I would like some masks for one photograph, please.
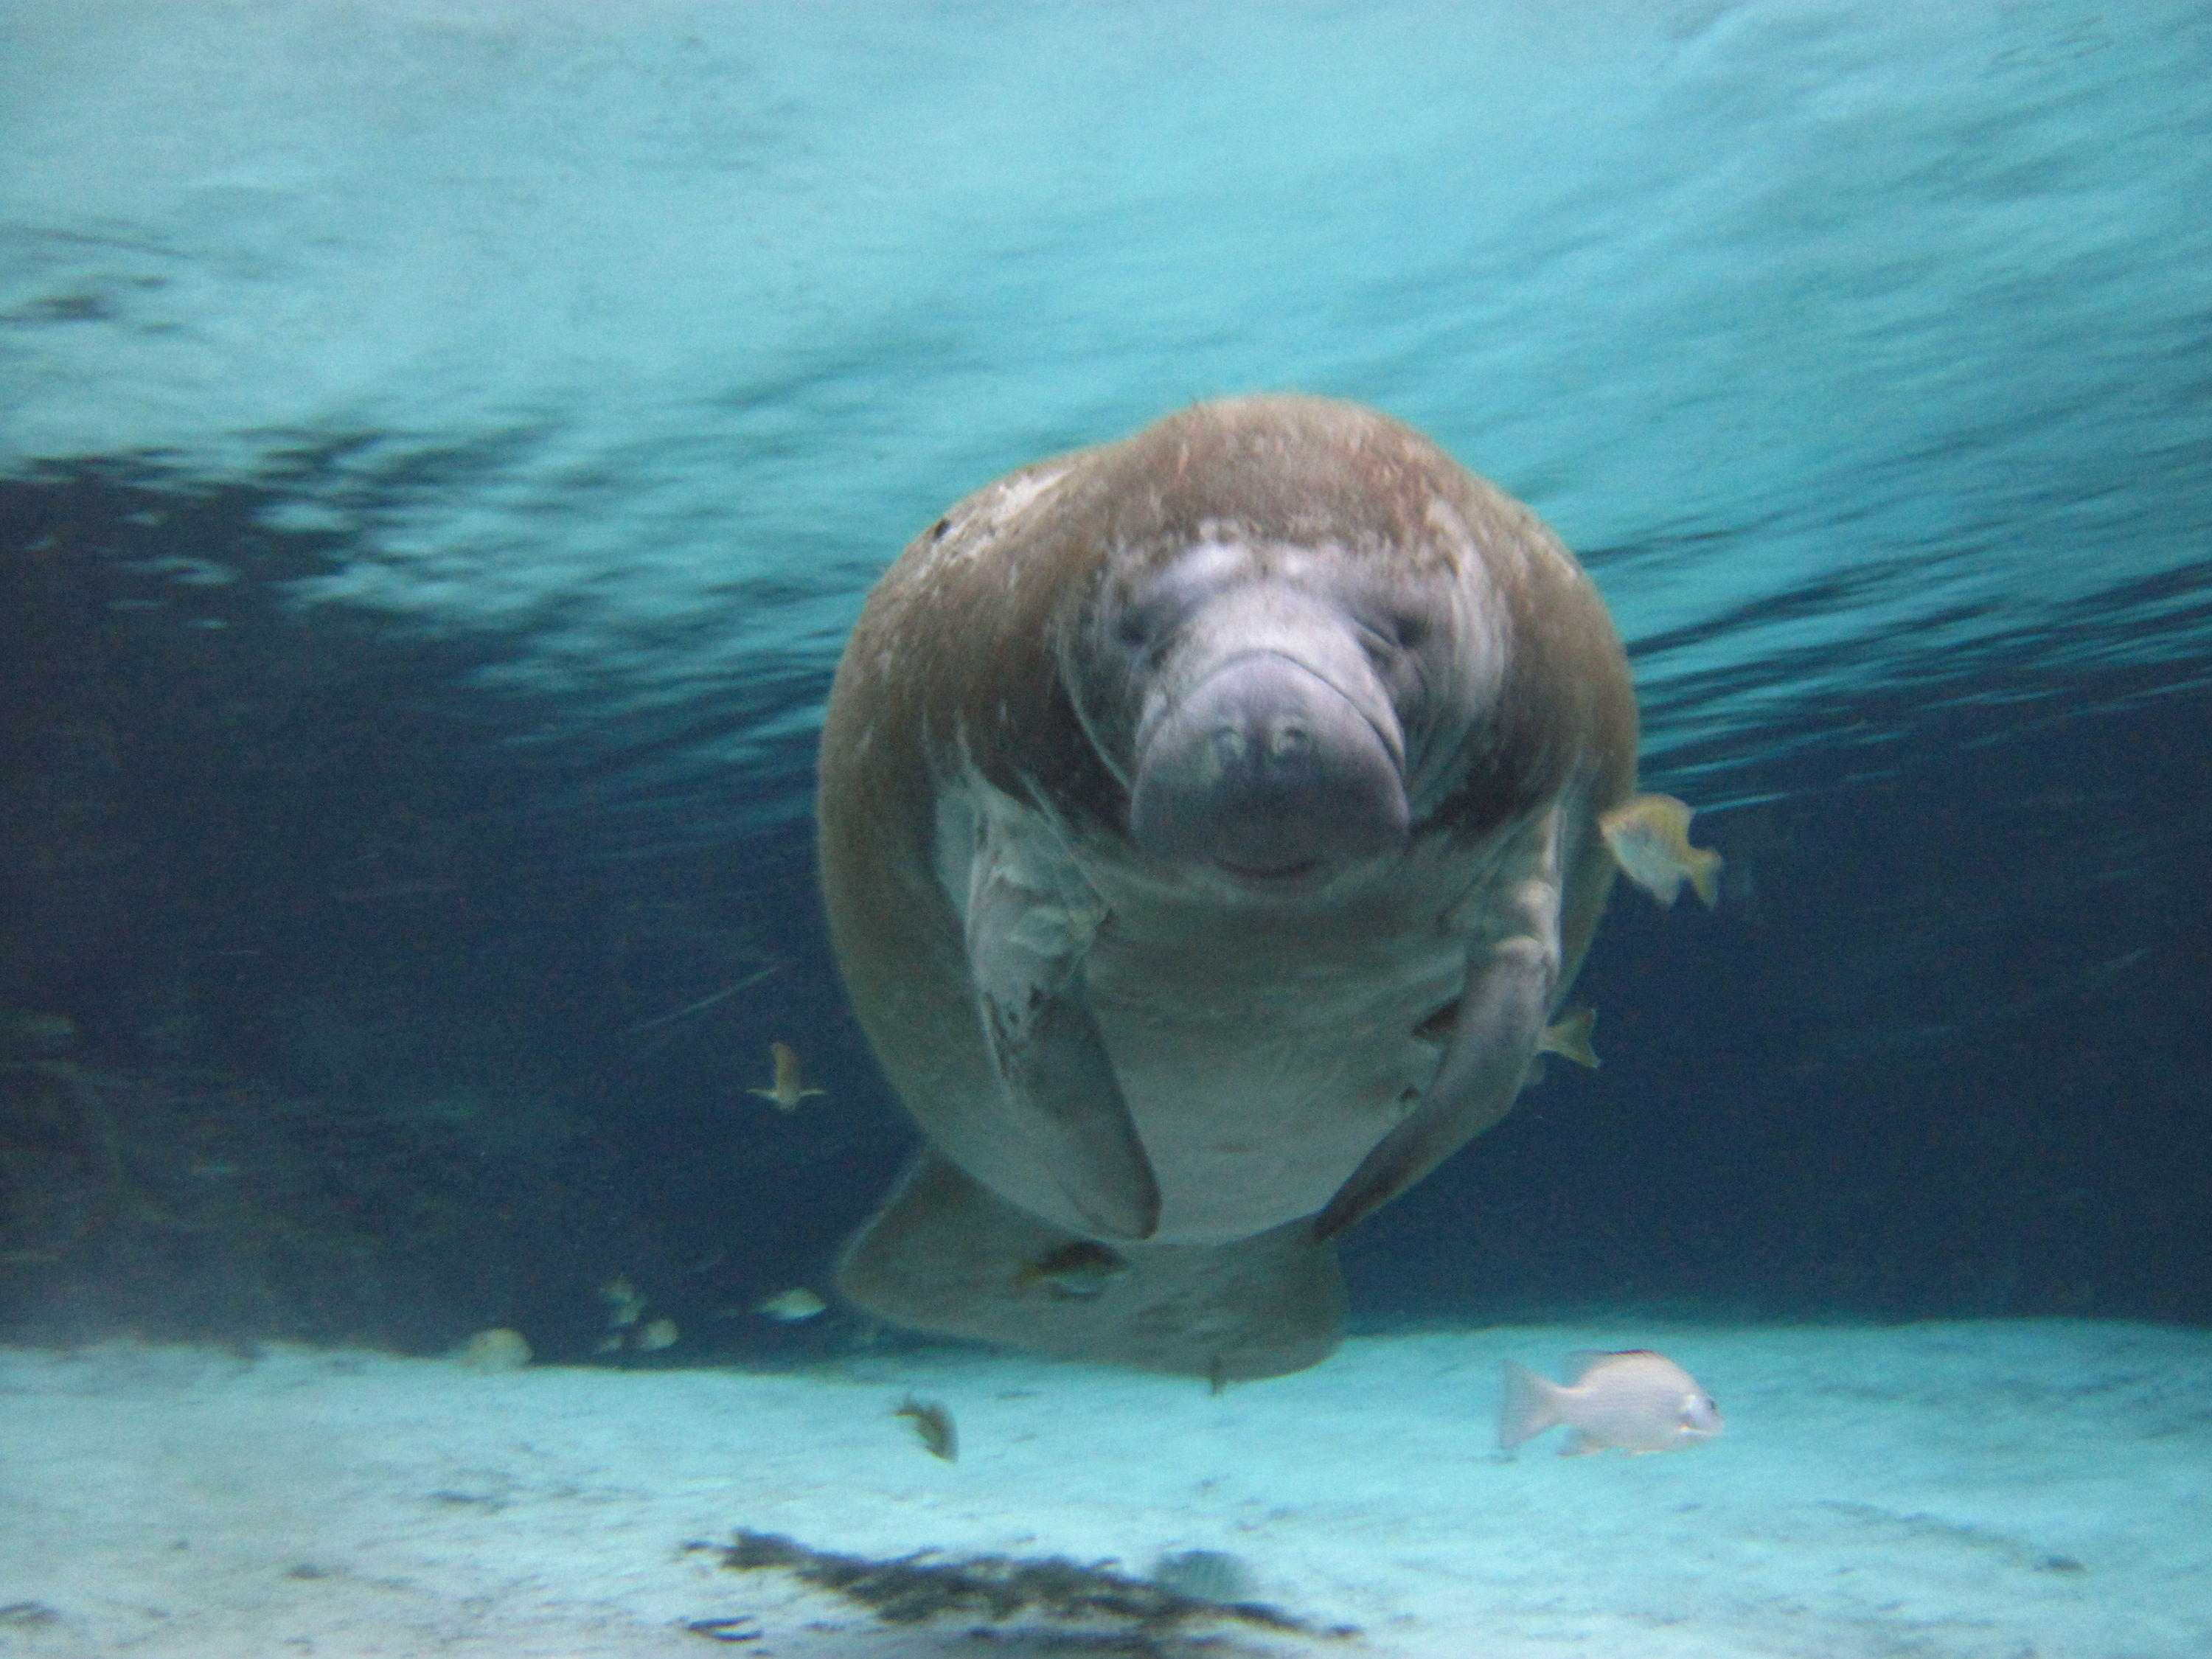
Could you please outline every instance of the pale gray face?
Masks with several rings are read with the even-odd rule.
[[[1457,683],[1455,592],[1449,574],[1408,575],[1402,562],[1334,550],[1255,544],[1225,536],[1201,540],[1170,556],[1133,561],[1108,575],[1090,616],[1081,683],[1085,720],[1130,793],[1129,834],[1143,851],[1167,860],[1200,862],[1243,882],[1263,885],[1301,883],[1402,846],[1415,819],[1407,782],[1433,734],[1435,702]]]
[[[1679,1432],[1685,1440],[1692,1441],[1716,1437],[1723,1432],[1723,1425],[1717,1406],[1710,1396],[1699,1392],[1687,1395],[1683,1403]]]

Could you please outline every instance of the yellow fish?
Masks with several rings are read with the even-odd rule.
[[[1103,1292],[1114,1281],[1132,1271],[1127,1260],[1105,1245],[1089,1240],[1076,1240],[1056,1248],[1024,1264],[1013,1277],[1014,1288],[1024,1289],[1040,1285],[1052,1296],[1066,1299],[1092,1299]]]
[[[1686,836],[1693,810],[1678,799],[1662,794],[1639,795],[1599,818],[1599,828],[1623,872],[1663,905],[1671,907],[1686,879],[1709,908],[1717,903],[1719,872],[1724,861],[1717,851],[1690,846]]]
[[[501,1372],[519,1369],[528,1364],[532,1356],[529,1343],[520,1334],[509,1328],[501,1328],[481,1331],[470,1337],[456,1352],[454,1357],[465,1369],[487,1373]]]
[[[1601,1065],[1592,1044],[1596,1011],[1585,1006],[1568,1012],[1559,1020],[1542,1029],[1538,1046],[1539,1053],[1553,1053],[1576,1064],[1593,1069]]]
[[[769,1101],[785,1113],[793,1111],[805,1097],[824,1095],[824,1090],[802,1085],[799,1058],[788,1045],[779,1042],[772,1043],[773,1079],[769,1088],[750,1088],[747,1092]]]
[[[1557,1384],[1510,1359],[1504,1361],[1504,1389],[1498,1428],[1499,1447],[1507,1451],[1552,1427],[1565,1425],[1575,1431],[1561,1455],[1571,1456],[1613,1448],[1632,1453],[1681,1449],[1721,1435],[1723,1422],[1712,1400],[1681,1367],[1654,1352],[1640,1351],[1583,1352],[1569,1356],[1570,1384]]]

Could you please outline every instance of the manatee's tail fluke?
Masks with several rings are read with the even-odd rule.
[[[1075,1242],[1068,1234],[1002,1200],[939,1155],[926,1152],[902,1181],[882,1211],[848,1245],[836,1270],[839,1291],[856,1307],[888,1322],[932,1334],[990,1342],[1058,1358],[1209,1378],[1216,1383],[1288,1374],[1320,1362],[1338,1346],[1344,1295],[1333,1247],[1312,1240],[1310,1223],[1301,1221],[1223,1246],[1115,1243],[1127,1271],[1084,1278],[1038,1270],[1037,1264],[1060,1259]]]
[[[1503,1361],[1504,1390],[1498,1427],[1499,1449],[1508,1451],[1562,1422],[1558,1397],[1560,1390],[1555,1383],[1509,1358]]]

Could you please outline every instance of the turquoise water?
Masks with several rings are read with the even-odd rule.
[[[501,684],[586,691],[573,735],[613,765],[743,767],[750,815],[795,814],[818,690],[867,577],[949,498],[1037,454],[1117,434],[1195,397],[1274,386],[1379,404],[1533,503],[1593,565],[1635,653],[1654,756],[1720,767],[1862,721],[1856,695],[2000,666],[2010,696],[2050,695],[2076,665],[2153,664],[2127,695],[2196,678],[2203,641],[2205,360],[2212,215],[2212,21],[2195,4],[1841,3],[1322,6],[82,5],[27,0],[4,26],[0,465],[132,458],[173,482],[247,484],[267,528],[316,550],[304,594],[501,638]],[[702,684],[750,699],[743,731],[684,735]]]

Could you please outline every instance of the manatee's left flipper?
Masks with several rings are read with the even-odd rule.
[[[1006,854],[1005,839],[987,835],[976,855],[966,921],[969,963],[994,1060],[1021,1130],[1034,1140],[1064,1196],[1100,1237],[1115,1240],[1144,1240],[1158,1230],[1161,1202],[1158,1187],[1085,992],[1082,963],[1103,911],[1061,872],[1029,868]]]
[[[1508,1112],[1534,1059],[1558,974],[1557,951],[1535,939],[1518,936],[1492,948],[1488,962],[1473,974],[1459,1006],[1449,1042],[1435,1080],[1413,1112],[1377,1143],[1315,1220],[1315,1234],[1321,1239],[1332,1238],[1420,1179],[1474,1136],[1490,1127]]]
[[[1557,811],[1528,825],[1507,858],[1515,873],[1502,879],[1498,912],[1503,928],[1471,947],[1468,977],[1453,1019],[1449,1041],[1434,1080],[1410,1115],[1379,1140],[1314,1221],[1316,1237],[1328,1240],[1417,1182],[1473,1137],[1492,1126],[1509,1111],[1536,1057],[1561,971],[1561,854],[1565,821]]]

